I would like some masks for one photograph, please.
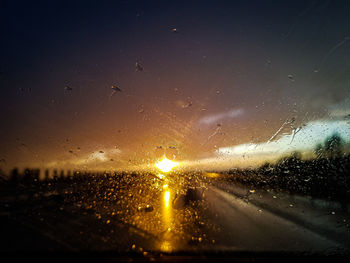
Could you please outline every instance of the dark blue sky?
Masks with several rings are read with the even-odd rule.
[[[196,158],[204,153],[212,153],[216,148],[250,142],[262,142],[267,140],[286,118],[296,117],[298,123],[324,117],[327,107],[340,102],[349,96],[350,43],[347,39],[350,35],[350,1],[308,1],[45,1],[1,1],[0,18],[1,23],[0,76],[1,94],[0,103],[1,139],[1,158],[7,159],[7,166],[39,164],[76,158],[84,159],[90,152],[118,147],[121,162],[140,162],[154,158],[153,148],[157,145],[177,145],[179,158]],[[218,123],[202,126],[203,119],[218,116]],[[117,85],[124,91],[109,98],[112,85]],[[216,130],[217,124],[221,124],[220,134],[207,141]],[[145,68],[142,72],[135,72],[136,60]],[[67,151],[80,148],[73,157]],[[72,91],[64,90],[65,86],[72,87]],[[229,112],[241,112],[234,116]]]

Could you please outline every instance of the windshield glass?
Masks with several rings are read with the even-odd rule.
[[[350,187],[350,1],[120,1],[1,1],[0,15],[2,36],[0,56],[0,219],[3,226],[0,251],[112,251],[148,257],[181,253],[198,254],[248,252],[286,252],[330,254],[349,253]]]

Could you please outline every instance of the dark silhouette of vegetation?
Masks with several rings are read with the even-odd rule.
[[[315,154],[317,158],[322,158],[324,155],[324,149],[322,144],[320,143],[318,144],[317,144],[314,150],[314,154]]]
[[[345,143],[344,141],[338,133],[334,133],[334,134],[327,138],[323,144],[320,143],[315,146],[314,152],[317,158],[331,158],[340,157],[343,153]]]
[[[326,139],[324,147],[325,149],[325,151],[328,157],[338,157],[342,154],[344,146],[344,142],[343,140],[338,133],[333,134],[333,135]]]
[[[235,169],[228,172],[233,175],[224,179],[230,182],[237,182],[245,185],[249,185],[252,189],[261,188],[287,192],[294,194],[300,194],[319,198],[323,198],[337,200],[341,202],[350,202],[350,156],[328,158],[320,158],[309,160],[305,160],[290,158],[283,158],[278,163],[274,164],[267,163],[256,169]]]
[[[321,198],[337,200],[344,204],[350,202],[350,155],[344,152],[345,146],[344,140],[336,133],[324,141],[316,146],[314,151],[316,159],[303,160],[300,153],[295,152],[288,156],[279,159],[275,164],[267,163],[255,169],[235,169],[228,172],[233,175],[223,179],[232,182],[237,182],[255,188],[275,189],[273,190],[288,192],[292,194],[298,194]]]

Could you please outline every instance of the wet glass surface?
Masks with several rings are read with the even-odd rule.
[[[292,1],[64,1],[36,2],[4,0],[0,2],[1,41],[0,46],[0,198],[1,252],[38,251],[101,252],[152,260],[157,256],[193,255],[197,257],[262,253],[286,253],[326,255],[349,255],[350,241],[350,59],[350,2],[321,0]]]

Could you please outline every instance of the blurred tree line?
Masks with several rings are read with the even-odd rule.
[[[345,142],[338,133],[334,133],[333,135],[327,138],[323,144],[320,143],[315,146],[314,152],[317,158],[324,158],[322,157],[331,158],[340,157],[343,153],[345,146]]]
[[[334,199],[344,203],[350,202],[350,156],[347,148],[349,147],[338,133],[334,133],[323,142],[317,145],[314,150],[315,158],[307,159],[303,159],[300,152],[294,152],[280,159],[275,163],[267,163],[255,169],[234,169],[228,172],[234,176],[227,177],[229,181],[233,181],[248,185],[253,188],[262,188],[288,192],[292,194],[299,194],[328,199]]]

